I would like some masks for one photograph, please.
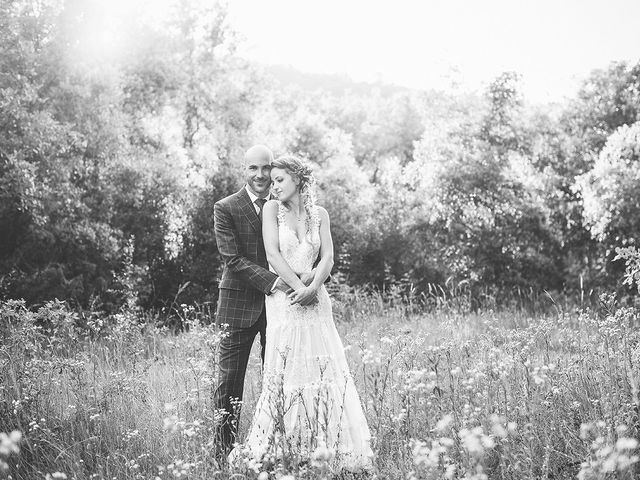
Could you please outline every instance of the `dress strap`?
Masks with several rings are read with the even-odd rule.
[[[277,201],[278,205],[278,210],[277,217],[278,225],[280,225],[285,224],[285,220],[286,210],[283,204],[280,200]]]
[[[310,223],[312,227],[313,230],[318,231],[319,231],[320,223],[320,219],[319,208],[317,205],[313,205],[312,209],[311,210],[311,216]]]

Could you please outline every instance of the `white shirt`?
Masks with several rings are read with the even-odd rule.
[[[255,210],[258,215],[260,210],[260,209],[256,203],[255,202],[258,198],[262,198],[257,196],[251,191],[247,185],[245,185],[245,188],[250,198]],[[267,198],[263,198],[268,201],[268,196]]]

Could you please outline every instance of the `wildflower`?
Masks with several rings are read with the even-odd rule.
[[[22,438],[22,433],[16,430],[8,434],[0,432],[0,456],[8,457],[12,453],[18,454],[20,450],[19,448],[19,444]]]
[[[410,370],[404,373],[403,378],[404,381],[402,387],[402,392],[418,392],[424,389],[430,390],[435,386],[435,382],[426,382],[427,378],[430,372],[425,369],[419,370]]]
[[[248,456],[244,458],[243,457],[243,462],[247,469],[254,471],[256,473],[258,473],[263,466],[262,462],[259,460],[257,456]]]
[[[413,460],[417,468],[428,471],[440,468],[441,465],[448,465],[450,458],[448,454],[450,449],[454,446],[455,442],[451,439],[447,438],[437,438],[431,442],[430,447],[427,442],[416,440],[411,441]],[[447,468],[447,471],[451,470]]]
[[[500,416],[493,414],[495,415],[491,415],[490,419],[492,423],[492,432],[496,437],[506,438],[508,434],[506,429],[503,426],[503,421]]]
[[[396,415],[392,416],[392,419],[394,423],[399,424],[403,421],[404,421],[407,416],[407,410],[404,408],[400,410],[400,412]]]
[[[190,469],[195,465],[189,463],[182,460],[177,460],[167,466],[167,471],[169,472],[176,478],[186,477],[189,473]]]
[[[582,424],[580,436],[584,440],[595,437],[591,445],[591,453],[588,459],[582,463],[578,478],[582,480],[590,478],[599,477],[603,474],[623,473],[629,471],[640,459],[638,455],[633,454],[638,447],[638,442],[635,438],[620,436],[614,445],[608,444],[603,435],[597,435],[599,431],[604,430],[605,422],[601,421],[594,423]],[[618,435],[622,435],[626,430],[626,426],[617,426]]]
[[[381,357],[380,355],[376,355],[372,349],[362,349],[361,352],[362,362],[365,364],[380,364],[381,362]]]
[[[615,449],[619,451],[628,450],[635,450],[638,446],[638,441],[634,438],[627,437],[623,437],[618,439],[615,445]]]
[[[441,419],[437,422],[436,426],[436,430],[439,432],[444,432],[448,430],[451,426],[453,422],[453,416],[449,414],[447,414]]]
[[[451,464],[447,466],[445,470],[445,478],[447,479],[451,479],[455,478],[455,476],[456,466],[453,464]]]
[[[476,427],[471,430],[464,428],[459,431],[459,435],[463,445],[470,455],[479,456],[483,455],[485,449],[493,448],[495,444],[494,440],[489,436],[484,434],[481,427]]]
[[[590,434],[593,429],[593,424],[589,423],[582,423],[580,426],[580,437],[582,440],[586,440],[589,438]]]
[[[328,462],[334,457],[334,452],[323,444],[320,444],[314,451],[312,455],[313,460],[315,464],[321,465],[326,462]]]
[[[67,475],[61,472],[56,472],[52,474],[47,474],[45,478],[47,480],[65,480],[68,478]]]

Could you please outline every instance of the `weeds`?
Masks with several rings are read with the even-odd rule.
[[[396,479],[483,478],[510,479],[531,478],[632,479],[638,475],[640,344],[640,316],[637,309],[618,306],[613,297],[602,297],[600,308],[533,316],[515,311],[462,312],[447,307],[420,314],[400,301],[367,291],[333,291],[339,330],[372,433],[376,478]],[[133,309],[107,316],[99,313],[78,314],[53,301],[34,311],[17,301],[0,303],[0,433],[0,475],[15,479],[54,478],[92,479],[249,478],[350,478],[350,474],[330,470],[335,452],[320,442],[300,453],[289,443],[280,458],[230,471],[214,459],[216,418],[211,402],[220,332],[210,321],[207,311],[181,305],[182,334],[155,327]],[[248,371],[240,433],[245,436],[261,387],[259,358],[256,347]],[[312,406],[321,413],[322,404]]]

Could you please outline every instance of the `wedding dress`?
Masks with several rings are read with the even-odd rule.
[[[346,359],[343,346],[333,321],[331,301],[323,285],[318,292],[318,303],[311,306],[290,305],[285,292],[277,291],[266,297],[267,328],[262,390],[248,435],[240,450],[256,459],[285,455],[290,451],[307,458],[320,449],[328,454],[332,468],[356,471],[371,468],[373,455],[370,446],[370,432]],[[285,208],[280,202],[278,213],[279,250],[295,273],[310,272],[320,251],[319,218],[316,207],[312,210],[310,231],[302,241],[285,221]]]

